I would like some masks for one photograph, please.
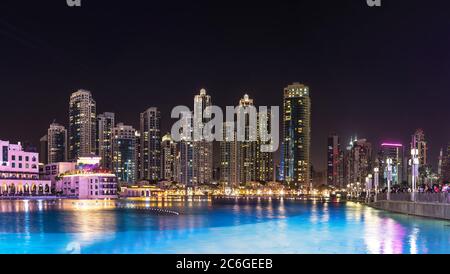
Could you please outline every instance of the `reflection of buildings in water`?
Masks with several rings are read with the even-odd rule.
[[[317,203],[316,201],[312,201],[310,211],[310,222],[313,224],[317,224],[319,220],[319,217],[317,207]]]
[[[418,254],[418,250],[417,243],[418,237],[420,230],[416,227],[414,227],[411,232],[410,237],[409,235],[410,250],[410,254]]]
[[[326,201],[324,204],[323,202],[323,210],[322,208],[323,213],[320,219],[321,222],[324,223],[328,224],[330,218],[329,209],[329,205]]]
[[[74,211],[71,217],[71,222],[66,225],[71,225],[70,231],[74,231],[73,237],[70,241],[80,243],[81,247],[86,246],[92,244],[97,241],[103,241],[114,238],[115,232],[117,229],[117,217],[115,211],[98,211],[93,210],[89,211]]]
[[[364,240],[369,253],[376,254],[402,254],[404,250],[404,244],[407,240],[406,229],[401,224],[390,218],[382,218],[376,215],[372,212],[368,212],[373,210],[368,208],[366,211],[364,225]],[[416,243],[410,242],[412,249],[417,249]]]

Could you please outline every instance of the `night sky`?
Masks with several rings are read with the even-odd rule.
[[[330,132],[337,132],[347,142],[352,134],[368,138],[377,149],[382,140],[400,141],[407,144],[416,128],[423,128],[429,141],[432,163],[436,165],[439,150],[450,138],[450,28],[450,1],[383,0],[382,8],[368,8],[366,0],[254,1],[166,1],[113,1],[83,0],[82,8],[68,8],[64,0],[19,1],[1,0],[0,6],[0,140],[39,142],[53,119],[68,126],[68,100],[71,93],[80,88],[91,90],[97,103],[98,112],[111,111],[116,113],[117,121],[138,126],[139,113],[152,106],[161,107],[164,131],[168,131],[173,123],[169,118],[172,107],[178,105],[193,105],[193,97],[203,86],[213,98],[213,103],[221,106],[236,105],[244,93],[248,93],[258,105],[281,105],[283,88],[293,81],[310,85],[313,105],[312,124],[312,160],[316,170],[324,169],[326,165],[326,138]]]

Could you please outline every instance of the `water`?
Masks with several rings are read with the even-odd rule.
[[[353,203],[326,203],[283,200],[254,200],[237,201],[181,202],[157,203],[143,202],[142,206],[157,206],[179,211],[181,215],[156,215],[147,210],[118,209],[112,204],[93,205],[94,202],[83,202],[74,205],[74,201],[0,201],[0,253],[146,253],[328,253],[450,253],[450,222],[388,213]]]

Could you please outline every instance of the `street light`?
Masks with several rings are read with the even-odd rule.
[[[419,166],[418,149],[413,149],[411,150],[412,162],[412,195],[411,197],[412,201],[416,201],[415,200],[416,185],[418,180],[419,174]]]
[[[392,164],[393,162],[391,158],[387,158],[386,162],[387,164],[387,179],[388,187],[387,200],[390,200],[391,185],[392,177]]]
[[[377,198],[379,183],[379,169],[380,168],[376,167],[374,169],[375,178],[374,176],[375,192],[374,201],[377,202]]]
[[[367,203],[370,202],[370,197],[372,186],[372,174],[368,174],[368,176],[366,178],[366,201]]]

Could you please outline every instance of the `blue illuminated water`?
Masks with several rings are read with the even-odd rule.
[[[353,203],[326,203],[283,200],[233,200],[221,201],[152,203],[147,205],[163,207],[179,211],[181,215],[157,215],[145,210],[107,208],[93,208],[87,205],[74,205],[73,201],[40,202],[36,201],[0,201],[0,253],[182,253],[361,253],[450,253],[450,222],[388,213]]]

